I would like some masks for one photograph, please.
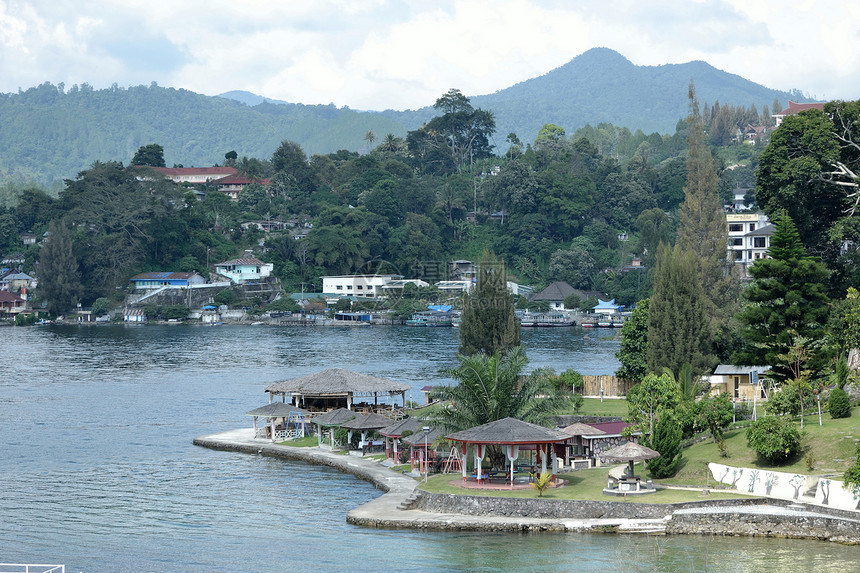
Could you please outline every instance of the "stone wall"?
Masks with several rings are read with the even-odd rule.
[[[821,515],[778,515],[770,514],[764,515],[736,513],[676,513],[666,524],[666,534],[683,534],[736,535],[796,538],[811,538],[851,544],[860,544],[860,528],[857,521],[849,521]]]
[[[414,505],[415,509],[437,513],[449,513],[473,516],[489,516],[512,517],[590,519],[618,518],[641,519],[659,519],[667,516],[680,509],[710,507],[751,506],[767,504],[767,500],[759,498],[705,501],[670,504],[655,504],[613,501],[555,500],[535,498],[509,498],[431,493],[422,491]]]

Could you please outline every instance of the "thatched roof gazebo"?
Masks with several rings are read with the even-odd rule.
[[[364,447],[366,442],[368,432],[374,430],[378,430],[390,425],[391,420],[378,414],[371,413],[369,414],[360,414],[349,420],[340,424],[340,427],[348,430],[348,441],[351,442],[353,430],[361,432],[361,440],[359,444],[360,449]]]
[[[621,480],[618,480],[622,492],[639,492],[643,489],[641,485],[639,477],[634,474],[634,462],[638,461],[642,461],[659,457],[660,453],[652,449],[631,441],[601,453],[601,458],[607,461],[625,462],[629,463],[626,474]],[[611,486],[611,481],[609,486],[603,491],[614,495],[615,491]],[[647,493],[653,491],[650,486],[646,486]]]
[[[587,435],[603,435],[607,432],[586,424],[577,422],[562,428],[558,430],[572,437]]]
[[[331,448],[334,449],[335,445],[334,438],[335,428],[339,427],[344,423],[355,418],[357,414],[345,408],[338,408],[315,417],[312,421],[318,426],[318,445],[322,447],[323,434],[327,432],[329,439]]]
[[[312,413],[299,407],[281,402],[273,402],[247,412],[246,415],[253,416],[254,420],[255,437],[265,437],[258,434],[257,422],[258,418],[266,418],[269,430],[268,435],[273,441],[278,438],[285,439],[291,423],[295,425],[296,435],[291,437],[303,437],[307,430],[306,423]],[[276,425],[275,420],[282,419],[284,428],[281,432],[276,431]]]
[[[373,398],[376,406],[380,397],[386,397],[391,399],[392,408],[394,408],[396,396],[400,395],[403,408],[405,405],[405,393],[412,388],[407,384],[344,369],[328,369],[323,371],[293,379],[276,382],[265,389],[270,395],[270,400],[279,394],[284,402],[288,394],[297,405],[308,407],[315,406],[322,409],[333,404],[352,410],[355,398]]]
[[[570,436],[562,432],[519,420],[515,418],[508,417],[481,425],[473,428],[448,435],[446,439],[463,443],[463,477],[465,482],[467,476],[466,463],[466,452],[469,445],[474,446],[476,476],[479,481],[483,479],[481,464],[487,445],[496,445],[502,447],[506,457],[510,463],[510,481],[513,485],[514,461],[518,458],[520,446],[529,445],[534,445],[541,454],[541,473],[546,474],[547,445],[567,440]]]
[[[593,426],[578,422],[564,427],[558,430],[570,436],[560,449],[563,457],[563,461],[564,465],[568,465],[572,468],[581,467],[590,467],[591,463],[588,459],[589,449],[590,442],[588,438],[602,435],[606,435],[606,432]]]
[[[412,417],[404,418],[385,427],[377,432],[385,438],[385,443],[386,457],[397,461],[398,457],[398,445],[400,440],[404,433],[413,434],[422,430],[424,424],[418,417]]]

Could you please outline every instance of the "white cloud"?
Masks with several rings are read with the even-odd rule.
[[[314,1],[214,0],[204,3],[154,0],[144,6],[129,0],[0,0],[0,91],[12,91],[45,82],[90,83],[96,87],[158,83],[210,94],[241,88],[274,98],[305,103],[334,103],[362,109],[402,108],[427,106],[452,86],[472,95],[490,93],[557,68],[594,45],[615,49],[638,65],[681,63],[697,59],[775,89],[799,88],[820,97],[857,99],[860,71],[857,47],[860,36],[860,4],[854,0],[672,0],[641,2],[634,0],[565,2],[558,0],[440,0],[428,3],[405,0],[318,0]]]

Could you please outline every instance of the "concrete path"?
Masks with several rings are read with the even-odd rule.
[[[246,428],[195,438],[194,444],[214,449],[245,452],[302,461],[318,465],[326,465],[368,481],[386,493],[348,512],[346,522],[367,527],[457,530],[593,532],[662,534],[667,533],[709,533],[804,537],[810,521],[825,521],[831,524],[809,537],[830,538],[846,543],[859,543],[860,520],[838,518],[809,510],[809,506],[788,508],[776,505],[705,507],[673,510],[663,518],[655,519],[610,518],[600,519],[578,519],[574,517],[536,518],[428,512],[409,508],[419,495],[419,480],[395,471],[374,460],[330,451],[315,447],[300,448],[275,444],[268,440],[254,438],[253,428]],[[783,521],[803,520],[801,529],[787,531],[781,534],[772,531],[772,520]],[[767,529],[754,525],[747,531],[736,530],[732,523],[745,520],[765,524]],[[711,521],[729,523],[722,530],[708,530]],[[837,535],[830,533],[836,527]]]

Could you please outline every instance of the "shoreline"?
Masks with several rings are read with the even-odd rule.
[[[565,503],[537,498],[522,499],[429,493],[418,489],[418,481],[373,461],[313,448],[301,448],[279,445],[253,438],[253,429],[245,428],[194,438],[194,445],[217,450],[242,452],[329,466],[369,482],[384,492],[381,496],[349,511],[346,517],[347,523],[364,527],[484,531],[612,533],[729,535],[734,536],[759,536],[822,540],[860,546],[860,515],[842,511],[823,511],[816,506],[758,497],[745,500],[688,502],[681,504],[657,504],[611,501],[570,501]]]

